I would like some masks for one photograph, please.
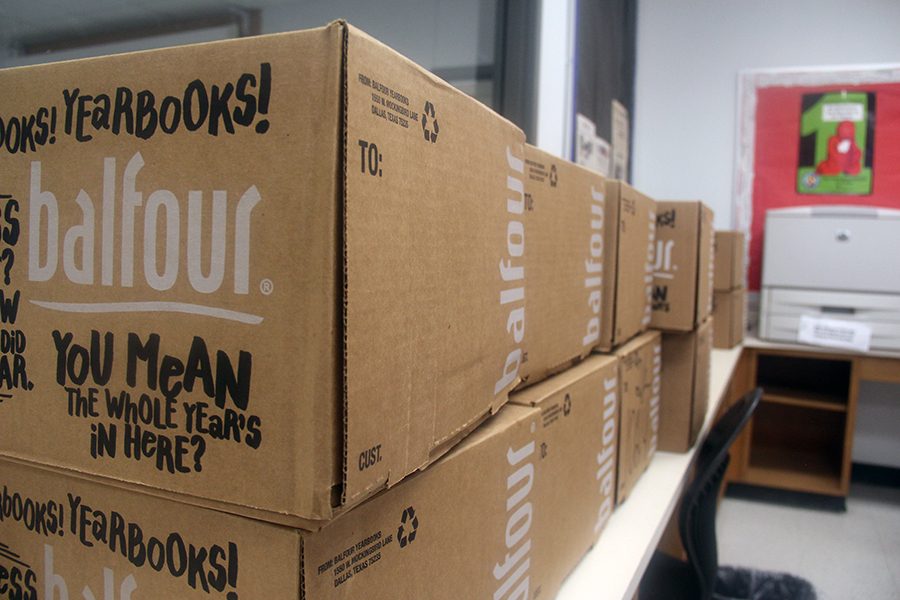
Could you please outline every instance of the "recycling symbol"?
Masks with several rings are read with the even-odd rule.
[[[572,406],[572,400],[570,394],[566,394],[564,398],[563,410],[564,416],[568,416],[570,414]]]
[[[439,125],[435,115],[435,107],[430,101],[426,101],[424,107],[421,121],[425,140],[435,144],[439,131]]]
[[[415,540],[418,527],[418,519],[412,506],[404,510],[401,518],[401,522],[397,532],[397,537],[400,547],[404,548]]]
[[[551,187],[557,187],[558,177],[557,168],[555,164],[551,166],[549,175],[549,179]]]

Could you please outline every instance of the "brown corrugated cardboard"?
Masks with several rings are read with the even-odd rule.
[[[690,331],[706,319],[712,311],[713,259],[713,211],[700,201],[658,201],[657,208],[655,255],[653,266],[653,293],[651,326],[656,329],[671,331]]]
[[[685,452],[694,444],[704,421],[708,405],[712,333],[715,326],[712,319],[708,319],[695,330],[687,333],[664,333],[662,337],[662,383],[660,417],[659,450],[672,452]]]
[[[714,276],[714,291],[727,291],[744,286],[744,262],[745,242],[743,232],[735,231],[715,231]]]
[[[3,318],[23,336],[14,360],[19,372],[0,408],[0,453],[226,503],[235,511],[261,509],[279,519],[322,520],[436,459],[501,405],[520,379],[525,325],[524,136],[516,127],[368,36],[340,22],[316,30],[9,70],[0,73],[0,119],[36,116],[30,138],[8,143],[0,155],[6,243],[11,249]]]
[[[655,330],[641,335],[616,350],[615,355],[619,358],[620,401],[618,467],[616,505],[623,503],[630,494],[634,486],[649,464],[658,446],[661,373],[661,334]]]
[[[523,392],[518,398],[528,406],[509,405],[437,463],[311,533],[164,499],[22,464],[0,461],[0,566],[33,598],[130,598],[322,600],[424,598],[516,598],[553,597],[569,571],[596,540],[613,508],[617,366],[611,357],[592,357],[574,369]]]
[[[715,292],[713,314],[714,319],[713,332],[713,347],[720,349],[729,349],[741,343],[744,338],[745,325],[746,293],[744,289],[735,289],[727,292]]]
[[[525,256],[528,290],[527,304],[528,320],[525,336],[528,360],[522,364],[523,380],[533,383],[587,355],[599,340],[601,327],[601,308],[605,301],[603,272],[605,179],[600,175],[526,144],[526,171],[525,186],[526,208],[524,222],[528,237],[528,251]]]
[[[601,306],[601,330],[597,348],[606,351],[630,339],[648,328],[651,319],[650,308],[652,285],[652,265],[656,219],[656,203],[624,182],[616,180],[608,180],[607,187],[605,229],[606,239],[604,265],[606,302]]]

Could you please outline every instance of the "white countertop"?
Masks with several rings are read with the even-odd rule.
[[[688,478],[688,472],[699,444],[686,453],[657,452],[625,503],[614,511],[600,539],[565,581],[556,600],[631,600],[682,492]],[[712,350],[710,398],[705,422],[698,439],[705,439],[741,353],[742,345],[731,350]]]

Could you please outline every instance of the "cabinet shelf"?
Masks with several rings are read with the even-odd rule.
[[[762,401],[804,408],[847,413],[846,399],[832,394],[792,390],[788,388],[770,387],[764,390]]]
[[[844,494],[841,483],[841,466],[839,461],[831,459],[820,452],[810,450],[772,446],[767,447],[756,444],[752,449],[751,455],[745,478],[747,483],[790,490],[840,496]]]
[[[820,395],[799,395],[793,394],[784,396],[772,394],[758,407],[753,420],[744,481],[748,483],[783,489],[838,496],[846,494],[844,466],[844,436],[847,416],[846,405],[830,400],[822,400]]]

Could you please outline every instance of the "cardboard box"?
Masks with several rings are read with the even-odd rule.
[[[671,331],[691,331],[711,314],[714,270],[713,261],[713,211],[700,201],[658,201],[655,253],[653,268],[653,293],[651,326],[656,329]]]
[[[627,499],[638,480],[648,466],[658,446],[660,416],[661,356],[661,333],[650,330],[616,350],[615,355],[619,360],[620,398],[618,468],[616,504],[619,505]]]
[[[260,509],[260,517],[314,525],[435,460],[502,405],[520,379],[525,323],[524,136],[515,126],[357,29],[339,22],[314,30],[8,70],[0,73],[0,113],[8,134],[21,115],[36,115],[33,139],[9,141],[0,158],[5,225],[10,283],[4,291],[4,321],[23,336],[15,354],[16,378],[7,378],[0,410],[0,453],[226,503],[234,510]]]
[[[601,306],[601,330],[597,348],[606,351],[625,342],[646,329],[651,323],[650,307],[652,287],[652,264],[656,222],[656,203],[624,182],[616,180],[608,180],[607,187],[605,229],[606,240],[604,264],[607,302]]]
[[[529,406],[509,405],[435,465],[359,506],[312,533],[203,508],[16,463],[0,461],[0,540],[0,573],[12,572],[13,581],[36,597],[69,599],[88,589],[94,598],[262,599],[297,600],[431,598],[510,598],[554,597],[563,579],[596,540],[613,508],[616,405],[616,362],[609,357],[593,357],[583,364],[520,395]]]
[[[714,320],[713,333],[713,347],[720,349],[729,349],[743,342],[746,325],[746,291],[742,289],[736,289],[726,292],[715,292],[713,315]]]
[[[714,291],[727,291],[744,286],[745,271],[744,267],[745,255],[745,240],[743,232],[737,231],[715,231],[714,254]]]
[[[525,181],[526,211],[524,222],[528,237],[528,252],[526,258],[528,289],[527,307],[528,323],[525,334],[527,361],[522,365],[523,382],[533,383],[565,368],[588,354],[600,339],[602,306],[605,301],[603,261],[604,255],[605,179],[601,175],[526,144],[526,177]]]
[[[695,330],[687,333],[664,333],[662,337],[662,382],[660,420],[659,449],[670,452],[684,452],[690,449],[696,440],[704,421],[709,401],[712,332],[715,327],[714,319],[708,319]]]

